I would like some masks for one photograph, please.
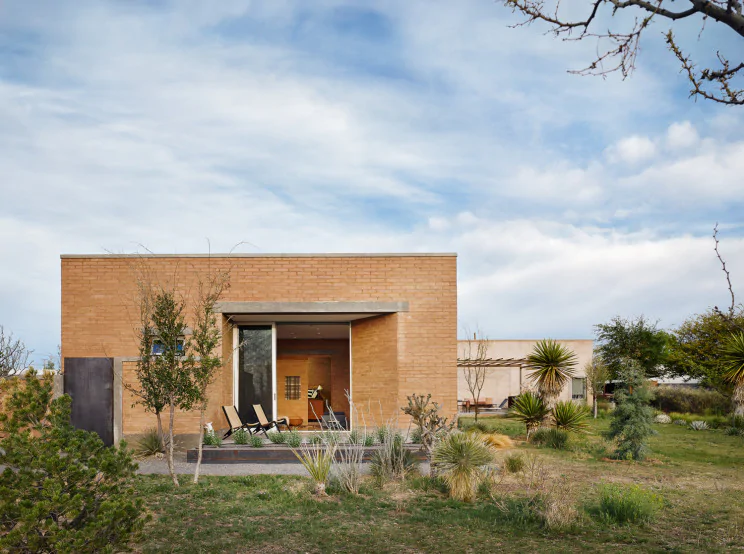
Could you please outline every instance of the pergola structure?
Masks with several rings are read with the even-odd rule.
[[[479,367],[488,368],[519,367],[520,369],[528,365],[528,360],[524,358],[487,358],[479,359],[463,358],[465,359],[457,358],[457,368],[475,368]]]

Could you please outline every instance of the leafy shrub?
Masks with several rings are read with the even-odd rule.
[[[562,401],[557,403],[552,410],[552,414],[556,428],[568,431],[583,431],[587,426],[587,420],[590,414],[590,408],[585,404],[581,404],[571,401]]]
[[[523,456],[518,453],[514,453],[516,454],[511,454],[505,457],[504,462],[504,469],[509,473],[518,473],[524,470],[525,466],[525,461]]]
[[[5,413],[0,414],[0,462],[5,468],[0,475],[0,552],[98,552],[122,549],[138,536],[146,520],[143,504],[135,493],[133,484],[137,467],[123,441],[118,448],[106,447],[96,433],[75,429],[70,422],[71,398],[66,395],[52,401],[52,385],[49,379],[39,380],[34,372],[29,372],[22,381],[18,380],[4,400]]]
[[[432,454],[432,462],[435,466],[437,474],[442,478],[449,488],[450,496],[458,500],[469,502],[474,499],[476,491],[484,476],[485,466],[493,462],[493,452],[479,436],[469,433],[455,432],[448,435],[437,443]]]
[[[705,421],[695,420],[697,421],[692,421],[689,426],[691,430],[699,431],[708,430],[709,428],[706,422]]]
[[[655,416],[653,422],[659,424],[668,424],[672,423],[672,419],[671,417],[667,415],[662,413]]]
[[[233,436],[234,444],[239,445],[246,445],[249,443],[249,439],[251,435],[246,429],[240,429],[235,431],[232,436]]]
[[[495,433],[489,433],[481,435],[482,440],[488,445],[494,448],[500,449],[513,447],[513,442],[510,437],[501,434]]]
[[[203,444],[209,446],[221,447],[222,442],[221,437],[217,434],[213,432],[208,432],[203,435]]]
[[[538,428],[532,435],[530,442],[539,446],[546,446],[550,448],[561,450],[566,448],[568,445],[569,435],[565,430],[553,428]]]
[[[712,413],[721,415],[731,411],[731,398],[717,391],[700,388],[672,386],[662,386],[654,387],[654,398],[651,402],[652,406],[667,413],[672,412],[703,414]]]
[[[602,484],[600,488],[599,506],[597,510],[600,520],[606,523],[624,524],[629,523],[644,523],[652,521],[657,512],[663,505],[663,500],[660,496],[637,485]]]
[[[298,448],[302,443],[302,438],[299,432],[295,431],[290,432],[286,433],[286,444],[291,448]]]
[[[260,448],[264,446],[264,442],[262,438],[260,436],[256,435],[251,435],[248,440],[248,443],[251,447],[256,448]]]
[[[364,440],[364,446],[366,447],[370,447],[374,445],[375,441],[375,437],[372,435],[366,435],[365,439]]]
[[[527,391],[517,396],[509,413],[509,416],[522,422],[526,427],[526,432],[528,439],[534,429],[537,429],[549,413],[548,409],[540,396],[530,391]]]
[[[149,428],[139,438],[136,444],[135,450],[135,454],[140,457],[154,456],[163,452],[163,449],[158,431],[154,428]]]
[[[276,444],[284,444],[286,441],[286,433],[278,432],[277,432],[268,433],[269,440],[273,443]]]

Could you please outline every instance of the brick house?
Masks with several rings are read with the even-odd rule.
[[[252,404],[261,403],[268,416],[284,415],[310,421],[318,414],[308,396],[316,394],[349,420],[350,426],[358,426],[344,392],[348,390],[357,409],[366,413],[365,421],[398,415],[407,395],[414,393],[431,393],[449,415],[457,410],[457,272],[455,254],[301,254],[213,255],[61,255],[61,355],[66,389],[73,397],[73,420],[100,433],[108,443],[155,426],[155,417],[136,404],[125,384],[134,384],[138,339],[137,275],[145,271],[152,282],[169,283],[187,299],[201,275],[220,270],[230,271],[230,286],[216,306],[221,318],[223,366],[210,390],[208,419],[217,429],[226,427],[221,405],[235,405],[244,419],[253,421]],[[175,432],[193,434],[198,430],[198,412],[183,412],[176,415]],[[186,312],[187,325],[193,315]]]

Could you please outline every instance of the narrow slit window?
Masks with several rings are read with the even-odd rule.
[[[285,400],[299,400],[301,397],[301,387],[300,376],[285,376]]]

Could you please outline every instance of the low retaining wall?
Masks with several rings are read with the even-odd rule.
[[[240,445],[231,445],[218,447],[204,446],[202,463],[217,463],[221,464],[232,463],[299,463],[298,459],[290,448],[284,445],[272,445],[258,448]],[[418,445],[406,445],[406,447],[418,461],[426,461],[425,456]],[[379,446],[365,447],[363,462],[369,462],[374,453],[382,447]],[[198,453],[196,448],[187,450],[187,462],[195,463]],[[337,453],[338,460],[341,454]]]

